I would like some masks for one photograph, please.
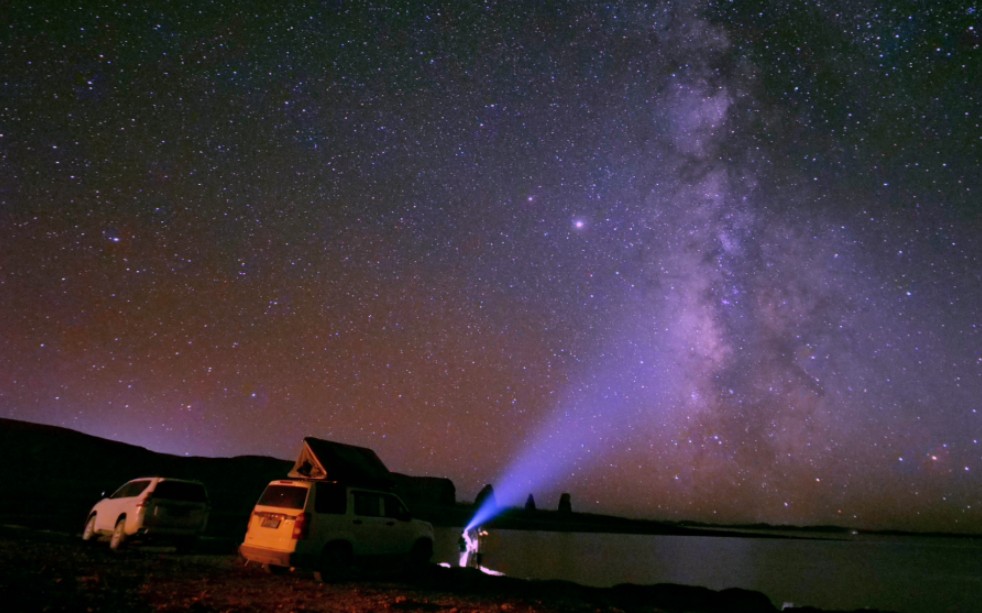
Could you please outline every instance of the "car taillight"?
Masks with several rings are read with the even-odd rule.
[[[306,539],[309,533],[310,517],[309,513],[303,512],[295,517],[295,520],[293,529],[292,538],[296,540],[301,540]]]

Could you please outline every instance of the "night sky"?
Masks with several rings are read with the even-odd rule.
[[[216,456],[259,454],[293,460],[305,435],[372,447],[393,471],[452,478],[463,501],[491,482],[505,503],[521,504],[531,492],[540,508],[555,508],[560,492],[571,492],[574,509],[657,519],[779,523],[982,532],[982,162],[980,17],[972,2],[831,1],[827,2],[307,2],[67,3],[14,1],[0,17],[0,416],[61,426],[174,454]]]

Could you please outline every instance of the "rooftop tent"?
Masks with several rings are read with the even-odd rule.
[[[309,437],[305,437],[298,459],[288,474],[288,477],[337,481],[362,485],[381,486],[392,486],[393,480],[390,471],[371,449]]]

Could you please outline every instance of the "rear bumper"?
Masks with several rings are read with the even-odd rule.
[[[208,516],[181,518],[159,517],[154,515],[142,517],[138,524],[139,528],[138,532],[147,535],[174,536],[188,536],[199,535],[204,532],[208,521]]]
[[[307,566],[305,556],[298,555],[294,552],[281,551],[242,544],[239,548],[239,554],[246,560],[257,563],[285,567],[303,567]]]
[[[177,537],[194,537],[199,536],[204,532],[204,527],[180,527],[158,526],[151,526],[140,529],[135,535],[151,538],[158,537],[162,538]]]

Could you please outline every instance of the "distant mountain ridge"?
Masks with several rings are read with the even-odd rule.
[[[102,438],[61,427],[0,418],[0,521],[61,530],[80,530],[88,510],[105,492],[110,493],[123,483],[136,477],[156,475],[195,479],[204,482],[213,506],[208,532],[216,536],[238,538],[243,534],[249,513],[267,482],[286,477],[294,461],[260,456],[241,456],[230,458],[184,457],[151,451],[142,447]],[[454,486],[449,480],[429,477],[414,477],[393,473],[396,480],[395,489],[411,506],[426,511],[454,505]]]

